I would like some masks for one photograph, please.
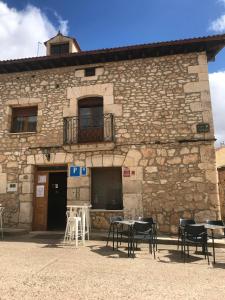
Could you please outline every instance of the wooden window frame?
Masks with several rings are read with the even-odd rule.
[[[117,211],[123,210],[123,193],[122,172],[122,168],[120,167],[92,167],[91,170],[91,201],[92,209],[95,210],[103,210],[107,211],[114,210],[119,210]],[[113,177],[115,178],[116,175],[117,180],[116,180],[118,185],[120,188],[118,189],[119,193],[114,192],[109,194],[113,197],[110,198],[104,197],[100,200],[100,203],[96,203],[94,199],[95,199],[96,192],[96,188],[93,183],[97,181],[95,176],[99,177],[99,175],[103,176],[105,172],[105,174],[108,180],[109,176],[107,174],[110,170],[114,173]],[[113,199],[116,194],[117,194],[118,198],[114,199]],[[108,183],[111,187],[112,185],[109,180]],[[112,192],[113,190],[115,188],[112,188]],[[104,189],[104,185],[102,188]],[[105,201],[101,201],[102,199]]]
[[[50,54],[53,55],[59,55],[68,54],[70,49],[70,47],[69,42],[66,42],[62,43],[50,44]],[[54,50],[52,49],[55,48],[55,49],[57,48],[61,50],[57,53],[53,53]],[[65,46],[69,48],[67,49],[66,47],[66,52],[64,48],[64,51],[62,51],[63,47],[62,49],[63,45],[65,48]]]
[[[37,125],[38,107],[36,106],[27,106],[25,107],[12,107],[11,129],[11,133],[21,133],[34,132],[34,134],[37,130]],[[16,126],[14,124],[16,118],[17,118],[19,117],[23,118],[24,125],[22,126],[24,127],[23,130],[16,130]],[[35,130],[30,130],[29,127],[29,117],[36,117],[36,119]]]

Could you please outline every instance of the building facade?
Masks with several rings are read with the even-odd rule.
[[[6,207],[4,221],[7,226],[39,230],[62,228],[65,224],[65,215],[66,205],[88,203],[92,204],[91,215],[93,228],[107,228],[109,215],[123,215],[127,217],[144,216],[153,216],[157,221],[161,232],[176,232],[179,217],[192,218],[202,221],[208,218],[220,218],[220,211],[215,160],[214,137],[207,64],[225,44],[225,35],[202,38],[93,51],[81,51],[76,41],[60,34],[46,42],[48,56],[0,62],[0,198],[0,202]]]

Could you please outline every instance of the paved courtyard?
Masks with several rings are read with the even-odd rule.
[[[138,251],[135,259],[128,259],[124,248],[114,252],[110,247],[106,248],[103,241],[88,241],[85,247],[74,248],[70,246],[66,246],[56,239],[44,239],[27,235],[26,237],[10,238],[0,242],[0,299],[76,299],[165,299],[205,299],[216,300],[225,298],[225,249],[217,249],[217,258],[218,262],[215,267],[207,265],[207,261],[197,256],[191,256],[189,263],[184,264],[180,258],[175,246],[160,245],[156,260],[150,255],[145,244],[142,251]]]

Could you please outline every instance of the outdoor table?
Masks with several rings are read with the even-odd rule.
[[[198,223],[196,224],[192,224],[189,226],[194,226],[203,225],[207,230],[211,230],[212,237],[212,241],[213,255],[213,260],[214,264],[216,263],[215,256],[215,250],[214,235],[214,230],[223,229],[225,229],[225,226],[219,225],[213,225],[205,223]]]
[[[120,225],[124,225],[128,227],[128,257],[132,256],[131,255],[132,249],[132,236],[133,228],[134,224],[138,222],[139,223],[146,224],[148,223],[140,220],[122,220],[120,221],[115,221],[115,225],[114,223],[113,226],[113,249],[114,251],[115,234],[115,226],[116,224],[116,226],[120,224]],[[117,229],[117,245],[118,243],[118,227]]]

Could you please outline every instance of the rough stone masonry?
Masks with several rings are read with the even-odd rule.
[[[0,202],[6,207],[4,219],[6,226],[31,229],[33,216],[34,186],[35,167],[39,165],[56,165],[60,164],[85,166],[89,168],[114,166],[127,167],[132,171],[131,176],[122,178],[124,208],[122,212],[125,216],[141,215],[154,217],[158,223],[160,232],[176,232],[179,217],[194,218],[198,221],[203,221],[208,218],[220,218],[220,213],[215,162],[214,135],[209,87],[206,52],[197,52],[126,60],[114,62],[106,62],[90,65],[96,67],[96,75],[92,77],[85,77],[83,71],[88,65],[9,73],[0,75]],[[104,106],[104,113],[113,113],[115,118],[115,142],[98,145],[75,145],[69,146],[63,144],[63,117],[73,116],[77,115],[77,101],[84,96],[103,96]],[[12,107],[33,106],[38,105],[37,133],[10,133]],[[90,175],[79,179],[68,177],[68,188],[67,195],[69,204],[74,204],[74,187],[80,187],[80,203],[90,201]],[[108,225],[107,218],[118,212],[95,210],[91,212],[93,227],[105,229]],[[196,125],[200,123],[208,123],[211,130],[207,133],[197,133]],[[7,192],[7,183],[18,183],[17,192]],[[47,161],[41,147],[51,147],[50,161]]]

